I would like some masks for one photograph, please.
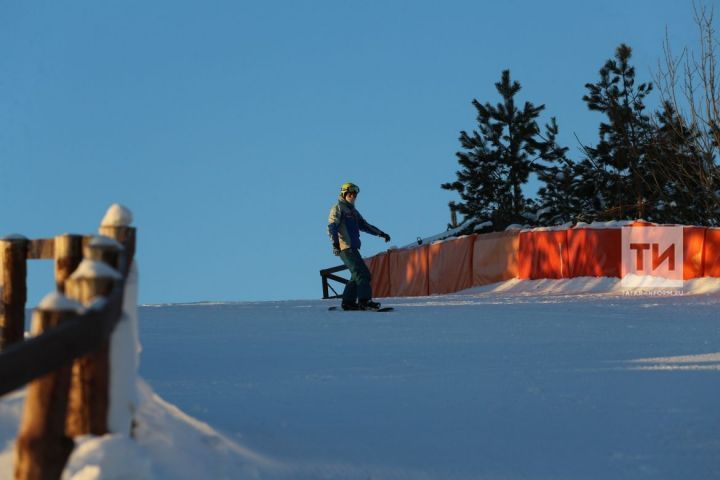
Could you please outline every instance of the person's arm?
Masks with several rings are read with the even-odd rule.
[[[339,208],[336,204],[335,206],[331,208],[328,221],[328,234],[331,240],[333,248],[333,254],[337,256],[340,252],[339,237],[339,227],[342,219]]]
[[[360,230],[365,232],[385,239],[386,243],[390,241],[390,236],[378,228],[368,223],[362,216],[358,211],[357,215],[358,219],[358,225]]]

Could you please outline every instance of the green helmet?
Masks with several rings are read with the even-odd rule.
[[[341,195],[344,195],[343,196],[347,193],[353,193],[358,194],[360,191],[359,187],[353,183],[347,182],[348,183],[344,183],[341,187]]]

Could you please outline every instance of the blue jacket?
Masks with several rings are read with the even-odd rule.
[[[328,223],[328,234],[334,246],[336,243],[342,251],[350,248],[359,249],[361,245],[360,236],[360,231],[379,236],[383,234],[381,230],[365,221],[354,205],[348,202],[341,196],[337,204],[331,208]]]

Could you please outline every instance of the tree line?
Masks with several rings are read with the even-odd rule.
[[[559,126],[555,118],[541,126],[538,120],[545,107],[527,101],[521,105],[516,98],[521,86],[505,69],[495,87],[502,100],[496,104],[471,102],[477,111],[477,128],[471,132],[461,131],[459,139],[462,148],[456,154],[459,165],[455,182],[443,183],[441,188],[458,192],[461,202],[450,202],[451,211],[465,216],[465,231],[503,230],[511,224],[546,226],[583,222],[636,219],[641,218],[652,222],[720,226],[720,166],[717,155],[720,144],[720,81],[715,76],[719,68],[712,11],[695,7],[695,20],[702,38],[699,53],[684,50],[679,56],[673,55],[667,38],[663,47],[664,56],[652,82],[637,83],[630,46],[621,43],[599,71],[599,79],[585,85],[586,93],[582,99],[588,109],[602,114],[596,143],[581,146],[580,159],[570,159],[567,147],[558,143]],[[522,188],[534,174],[541,185],[535,197],[528,197]],[[646,99],[659,90],[659,106],[654,112],[647,109]]]

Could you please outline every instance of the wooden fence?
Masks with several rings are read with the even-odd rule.
[[[73,437],[87,434],[100,435],[108,433],[108,416],[110,380],[109,347],[110,336],[122,315],[125,284],[135,252],[136,229],[128,226],[100,226],[100,236],[62,235],[54,238],[30,240],[17,236],[0,239],[0,272],[2,284],[2,300],[0,308],[0,396],[29,384],[26,401],[16,443],[14,479],[59,479],[74,446]],[[51,297],[59,301],[42,302],[33,312],[33,336],[24,339],[25,324],[27,260],[54,259],[57,292]]]
[[[323,299],[340,298],[342,295],[335,290],[329,282],[330,279],[343,285],[347,284],[349,280],[334,274],[336,273],[348,269],[345,265],[339,266],[321,270],[320,272],[323,292]],[[330,289],[335,294],[330,296]]]

